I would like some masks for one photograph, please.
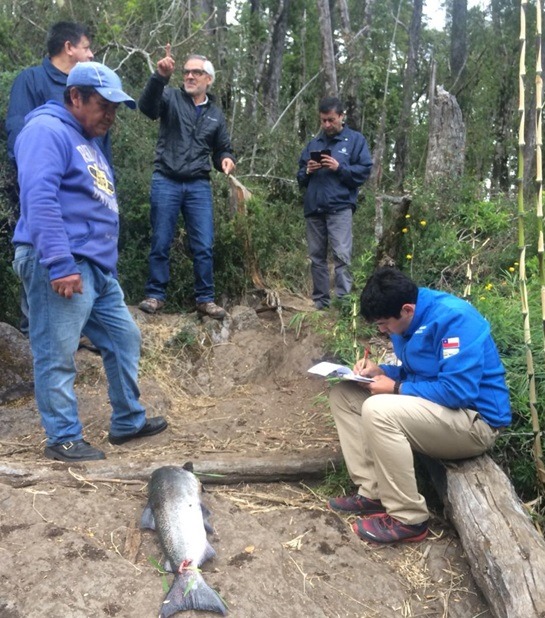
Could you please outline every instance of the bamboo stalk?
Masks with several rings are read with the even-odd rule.
[[[540,284],[542,330],[543,340],[543,349],[545,352],[545,275],[544,252],[543,207],[542,205],[543,191],[542,154],[542,116],[543,94],[542,63],[542,39],[541,0],[536,0],[536,50],[535,111],[536,125],[535,129],[536,141],[536,213],[538,231],[538,244],[537,248]],[[543,460],[543,451],[541,441],[541,432],[537,408],[537,399],[535,377],[533,383],[530,383],[530,401],[532,416],[532,427],[534,434],[534,453],[538,478],[541,485],[545,485],[545,466]]]
[[[529,385],[529,406],[533,432],[535,437],[534,442],[534,453],[538,482],[543,485],[545,480],[540,439],[539,421],[537,411],[535,372],[532,350],[532,343],[530,323],[530,315],[526,274],[526,247],[524,222],[525,218],[524,187],[524,155],[525,141],[524,137],[525,119],[526,31],[526,11],[529,0],[521,0],[520,25],[519,91],[519,110],[520,118],[518,144],[518,192],[517,196],[518,208],[518,237],[519,259],[519,283],[523,324],[523,332],[526,355],[527,374]],[[540,278],[542,274],[543,260],[541,256],[540,263]],[[541,158],[540,151],[540,146],[537,146],[538,152],[536,161]],[[540,87],[536,87],[536,96],[541,91]],[[536,135],[536,145],[542,139]],[[540,115],[541,109],[536,114],[536,121]],[[540,67],[536,67],[536,76],[540,71]],[[539,189],[536,194],[542,194]],[[538,20],[539,27],[542,21]],[[537,57],[541,55],[540,50]]]

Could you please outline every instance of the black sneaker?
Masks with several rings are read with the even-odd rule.
[[[161,416],[146,419],[144,426],[137,432],[132,434],[120,436],[115,436],[110,433],[108,437],[109,442],[114,445],[120,445],[134,439],[147,437],[155,435],[163,431],[167,428],[168,424],[166,420]]]
[[[365,497],[359,494],[354,494],[356,495],[344,496],[330,499],[327,504],[329,509],[346,514],[369,515],[380,513],[385,513],[385,509],[380,500],[373,500]]]
[[[69,462],[73,462],[97,460],[101,460],[106,458],[104,452],[92,446],[87,442],[83,440],[70,441],[55,445],[46,447],[44,453],[45,457],[55,460]]]

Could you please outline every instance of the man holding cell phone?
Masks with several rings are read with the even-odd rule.
[[[331,301],[328,261],[328,248],[332,252],[334,268],[334,290],[337,298],[341,299],[351,291],[352,279],[349,269],[352,251],[352,217],[357,205],[358,190],[371,173],[372,161],[366,139],[362,134],[345,126],[344,107],[338,97],[324,97],[318,105],[321,130],[306,146],[300,157],[297,178],[300,187],[306,189],[304,199],[304,212],[313,286],[312,298],[317,309],[327,309]]]

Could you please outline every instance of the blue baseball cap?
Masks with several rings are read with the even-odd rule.
[[[67,87],[76,86],[87,86],[92,87],[103,97],[107,100],[114,103],[125,103],[130,109],[136,109],[136,102],[122,90],[122,84],[120,79],[115,72],[103,64],[93,61],[88,62],[78,62],[71,70],[68,75],[67,82]]]

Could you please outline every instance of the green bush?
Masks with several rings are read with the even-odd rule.
[[[529,382],[527,366],[527,352],[532,356],[535,374],[536,396],[536,413],[540,427],[545,428],[545,370],[543,369],[545,361],[540,301],[541,287],[537,275],[532,273],[534,262],[528,268],[529,277],[527,284],[531,331],[531,340],[526,347],[524,340],[518,276],[508,271],[500,274],[494,284],[490,281],[476,288],[473,298],[476,307],[490,322],[493,335],[498,346],[506,371],[513,412],[513,422],[510,428],[503,433],[497,443],[493,452],[495,458],[509,473],[519,496],[524,500],[530,500],[540,492],[533,449],[534,439],[533,426],[530,408]],[[516,272],[518,265],[514,264],[509,268]]]

